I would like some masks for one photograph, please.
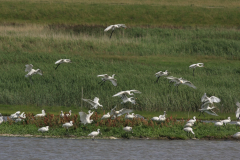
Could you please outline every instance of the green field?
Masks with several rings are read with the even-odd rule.
[[[135,95],[137,105],[127,104],[125,107],[141,111],[149,111],[153,112],[166,110],[174,114],[178,112],[195,114],[201,106],[201,96],[206,92],[208,96],[216,96],[221,99],[221,103],[216,105],[218,113],[224,118],[228,116],[234,117],[236,107],[235,102],[239,101],[240,55],[240,38],[239,25],[240,12],[239,8],[240,4],[236,1],[187,1],[158,1],[150,0],[145,2],[137,1],[120,1],[116,4],[112,1],[84,1],[78,2],[74,0],[70,1],[7,1],[0,1],[0,75],[0,105],[16,105],[33,106],[40,110],[46,106],[55,107],[59,106],[72,108],[89,107],[87,103],[81,101],[83,87],[83,97],[89,99],[100,97],[100,102],[107,111],[117,104],[121,108],[121,99],[111,96],[122,90],[137,89],[143,93]],[[171,76],[182,77],[192,82],[197,88],[196,90],[187,86],[179,86],[179,93],[175,92],[173,87],[166,78],[160,78],[159,83],[153,83],[157,78],[153,75],[160,70],[171,72]],[[117,74],[118,87],[114,87],[110,82],[102,86],[98,85],[100,78],[96,78],[98,74]],[[40,68],[43,72],[43,76],[33,75],[33,84],[25,76],[25,64],[33,64],[34,69]],[[116,30],[110,40],[109,38],[110,33],[103,33],[104,27],[116,23],[125,23],[129,28]],[[54,62],[62,58],[70,58],[74,63],[60,65],[56,71]],[[200,62],[204,63],[205,67],[196,69],[194,78],[188,66]],[[5,108],[3,113],[10,114]],[[50,110],[56,114],[58,110]]]

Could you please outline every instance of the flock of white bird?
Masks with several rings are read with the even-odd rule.
[[[200,111],[200,115],[206,113],[211,115],[218,116],[213,110],[215,108],[212,103],[219,103],[220,99],[214,96],[208,97],[205,92],[201,99],[202,105]],[[110,118],[114,119],[119,116],[125,115],[125,119],[144,118],[143,116],[134,113],[130,114],[134,110],[123,108],[117,111],[115,106],[111,111],[101,117],[102,120]],[[195,89],[197,88],[189,81],[182,78],[172,77],[167,75],[171,72],[165,71],[166,72],[160,71],[154,74],[157,78],[156,82],[158,82],[159,78],[163,76],[168,76],[166,78],[170,80],[169,82],[174,84],[178,93],[178,86],[182,84],[182,85],[186,85]],[[121,104],[129,102],[135,105],[135,97],[127,97],[130,96],[134,96],[135,93],[142,93],[137,90],[127,90],[125,91],[121,91],[111,97],[120,97],[122,100]],[[26,67],[25,72],[29,72],[24,77],[29,77],[32,83],[31,77],[35,74],[43,75],[43,72],[39,69],[33,69],[33,64],[27,64]],[[88,110],[88,114],[83,112],[79,112],[80,118],[81,123],[86,124],[90,124],[94,121],[90,119],[94,111]],[[114,86],[117,86],[117,80],[114,78],[115,74],[109,77],[106,73],[101,75],[97,75],[97,77],[101,77],[99,84],[103,85],[106,81],[110,81]],[[104,106],[99,103],[99,98],[95,97],[93,100],[89,99],[81,99],[88,103],[92,106],[91,109],[97,109]],[[191,133],[195,136],[192,127],[196,121],[196,117],[194,115],[193,119],[189,120],[184,127],[184,131]],[[26,116],[23,111],[21,115],[19,110],[16,112],[9,117],[17,122],[27,117]],[[118,24],[114,25],[109,25],[104,31],[106,32],[112,30],[110,37],[111,39],[112,34],[116,28],[126,28],[126,24]],[[157,117],[154,117],[150,120],[160,122],[166,120],[166,111],[164,111],[164,114]],[[61,59],[55,62],[56,66],[55,71],[59,66],[60,64],[67,63],[72,63],[71,59]],[[197,67],[204,67],[204,63],[196,63],[198,64],[193,64],[188,67],[193,70],[193,75],[194,77],[194,72]],[[231,121],[229,116],[228,119],[220,121],[215,123],[215,126],[219,127]],[[240,120],[240,104],[238,101],[237,104],[238,108],[236,112],[236,118]],[[71,121],[61,125],[68,130],[68,128],[73,126],[73,122]],[[100,128],[96,131],[91,132],[88,136],[94,137],[100,134]],[[45,126],[37,130],[43,133],[49,131],[49,126]],[[46,114],[44,110],[41,111],[43,112],[34,116],[36,117],[44,117]],[[62,110],[60,116],[60,117],[71,116],[71,109],[68,114],[64,114]],[[122,129],[128,132],[132,132],[132,127],[127,126]],[[0,125],[3,121],[3,119],[0,112]],[[240,131],[233,136],[240,137]],[[240,121],[236,124],[240,126]]]

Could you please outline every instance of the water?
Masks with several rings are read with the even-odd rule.
[[[74,159],[87,159],[91,160],[96,159],[138,159],[136,160],[143,159],[239,159],[239,149],[240,141],[216,141],[194,140],[124,140],[120,139],[116,140],[97,140],[93,141],[90,139],[83,140],[77,139],[65,139],[43,138],[35,138],[13,137],[0,137],[0,143],[1,159]]]

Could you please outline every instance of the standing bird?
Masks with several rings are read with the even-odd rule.
[[[36,74],[43,75],[43,72],[39,69],[35,69],[37,70],[33,69],[32,70],[33,66],[32,64],[26,64],[28,65],[24,65],[26,66],[25,71],[26,72],[27,72],[29,73],[24,76],[26,77],[30,77],[31,83],[32,81],[32,77],[31,79],[32,75]]]
[[[3,117],[1,113],[0,114],[0,125],[3,121]]]
[[[68,128],[73,126],[73,122],[71,120],[68,124],[68,122],[62,125],[62,127],[67,128],[68,131],[69,129]]]
[[[193,69],[193,75],[194,77],[194,72],[196,67],[204,67],[204,63],[196,63],[198,64],[193,64],[188,67]]]
[[[111,115],[109,113],[108,111],[108,113],[102,116],[101,120],[110,118]]]
[[[37,114],[33,117],[44,117],[46,115],[45,110],[44,111],[43,109],[41,114]]]
[[[193,119],[191,119],[187,122],[190,123],[195,123],[196,121],[196,117],[194,115]]]
[[[105,32],[110,31],[108,30],[112,30],[110,37],[110,40],[113,32],[114,32],[115,28],[121,28],[121,27],[126,29],[127,28],[125,24],[114,24],[116,25],[111,25],[107,27],[104,31]]]
[[[104,107],[100,104],[99,103],[99,98],[97,97],[95,97],[94,100],[86,99],[81,99],[86,102],[88,102],[91,106],[92,104],[92,108],[90,109],[96,109],[99,107],[97,106]]]
[[[100,129],[96,129],[98,130],[96,131],[91,132],[88,136],[92,136],[93,139],[91,140],[94,140],[94,137],[99,135],[100,131]]]
[[[71,63],[73,62],[69,59],[61,59],[57,61],[54,63],[58,65],[57,66],[55,69],[56,70],[60,64],[65,63]]]
[[[231,122],[231,118],[229,116],[228,119],[222,120],[225,125],[225,127],[227,123]]]
[[[190,132],[194,135],[194,139],[195,137],[195,133],[194,133],[192,128],[190,127],[185,127],[187,128],[182,129],[188,133],[188,137]]]
[[[240,132],[238,132],[236,133],[231,137],[238,139],[240,138]]]
[[[178,78],[171,76],[165,78],[170,79],[170,83],[173,82],[175,82],[175,84],[174,84],[177,88],[176,87],[178,93],[178,87],[178,86],[182,84],[184,85],[188,85],[188,86],[193,88],[196,89],[196,87],[189,81],[185,80],[181,77],[182,78]]]
[[[67,118],[68,117],[71,116],[71,112],[73,111],[69,110],[69,113],[66,113]]]
[[[132,127],[128,126],[127,126],[122,129],[127,132],[132,132],[133,134],[132,129]]]
[[[62,119],[64,116],[64,115],[63,111],[61,111],[60,116]]]
[[[101,79],[103,80],[98,83],[102,85],[107,81],[107,80],[113,82],[111,83],[115,86],[117,86],[117,80],[113,78],[115,77],[113,76],[117,76],[114,74],[111,76],[106,75],[108,74],[104,74],[102,75],[97,75],[97,77],[103,77]]]
[[[45,132],[49,131],[49,126],[47,126],[45,127],[39,128],[38,130],[40,133],[41,131],[43,135],[43,132]]]
[[[240,119],[240,103],[238,101],[236,104],[238,107],[235,113],[236,115],[236,117],[239,121]]]
[[[223,121],[219,121],[221,122],[216,122],[214,125],[220,129],[221,126],[223,126]]]
[[[160,71],[156,73],[155,72],[155,76],[157,77],[156,83],[157,83],[160,77],[163,76],[168,76],[169,74],[170,73],[166,70],[165,72],[161,71]]]
[[[91,115],[95,112],[93,111],[92,113],[91,110],[89,110],[88,113],[89,114],[87,114],[83,112],[79,112],[81,124],[82,122],[84,125],[86,124],[90,124],[94,121],[92,120],[90,120]]]
[[[155,121],[165,121],[166,119],[165,115],[166,117],[166,112],[165,110],[163,115],[159,115],[159,117],[154,117],[150,120]]]

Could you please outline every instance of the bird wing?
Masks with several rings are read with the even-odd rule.
[[[183,84],[185,85],[189,85],[188,86],[193,88],[196,89],[196,87],[189,81],[187,81],[183,80]]]
[[[200,67],[204,67],[204,63],[198,63],[196,64]]]
[[[95,102],[89,99],[81,99],[86,102],[87,102],[91,105],[94,106],[95,104]]]
[[[112,29],[114,25],[111,25],[107,27],[104,31],[104,32],[108,31]]]
[[[240,113],[240,109],[239,107],[235,113],[236,113],[236,118],[239,118]]]
[[[83,112],[79,112],[80,117],[80,121],[85,124],[86,122],[86,120],[87,114]]]
[[[57,61],[56,60],[55,64],[58,64],[64,60],[62,59],[61,59]]]
[[[111,109],[110,116],[114,115],[114,110],[115,110],[117,106],[115,106],[115,107]]]
[[[99,102],[99,98],[97,97],[95,97],[93,101],[94,103],[98,103]]]
[[[138,114],[136,114],[135,117],[139,118],[143,118],[144,120],[144,117]]]
[[[113,80],[110,80],[114,86],[117,86],[117,80],[115,79],[111,79]]]
[[[109,76],[106,74],[102,74],[104,75],[97,75],[97,77],[105,77],[105,78]]]
[[[115,24],[119,27],[117,28],[121,27],[126,28],[126,25],[124,24]]]
[[[41,70],[39,68],[36,73],[40,75],[43,75]]]
[[[178,83],[179,82],[179,78],[173,77],[174,76],[170,76],[165,78],[172,80],[169,82],[174,82]]]
[[[210,98],[212,102],[217,103],[219,103],[221,101],[218,97],[212,96]]]
[[[136,90],[130,90],[130,92],[138,93],[142,93],[140,91]]]
[[[211,115],[218,116],[213,110],[206,110],[205,112]]]
[[[120,91],[122,92],[119,92],[111,97],[114,97],[119,96],[120,97],[123,95],[121,94],[126,94],[126,92],[124,91]]]
[[[204,94],[201,98],[201,102],[204,102],[208,100],[208,96],[207,98],[206,93],[204,93]]]
[[[122,116],[124,114],[133,112],[133,110],[124,108],[119,111],[119,112]]]
[[[195,68],[197,64],[193,64],[188,67],[190,68]]]
[[[24,65],[26,66],[25,71],[26,72],[30,72],[32,70],[33,66],[32,64],[26,64],[28,65]]]
[[[236,102],[236,104],[239,108],[240,107],[240,103],[238,102]]]

